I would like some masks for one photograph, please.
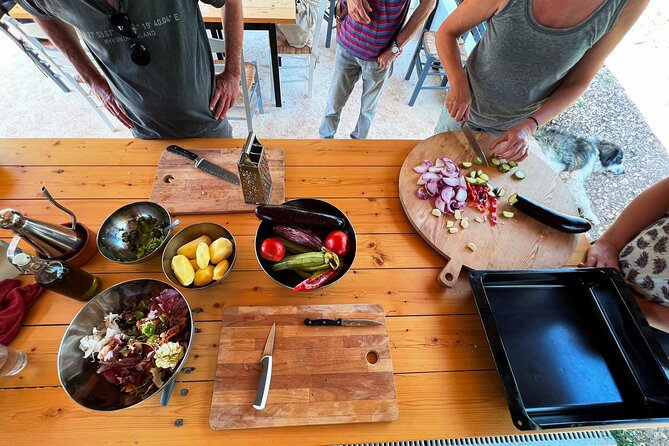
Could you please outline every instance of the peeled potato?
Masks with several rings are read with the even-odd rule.
[[[198,264],[196,259],[189,259],[189,261],[192,265],[195,271],[197,271],[199,268]]]
[[[204,286],[209,284],[213,281],[214,271],[215,269],[213,265],[210,265],[205,268],[198,270],[195,274],[193,284],[196,286]]]
[[[210,244],[209,249],[210,255],[210,259],[212,264],[219,264],[223,260],[228,258],[231,254],[233,249],[232,242],[226,238],[220,237]]]
[[[210,253],[208,245],[205,243],[201,243],[197,245],[196,254],[196,260],[197,264],[200,269],[206,269],[210,262]]]
[[[189,259],[196,259],[196,254],[197,248],[200,243],[204,243],[208,245],[211,243],[211,238],[205,235],[204,235],[194,240],[189,242],[177,249],[177,254],[186,256]]]
[[[184,286],[189,286],[193,281],[195,276],[195,272],[193,267],[189,260],[186,256],[182,255],[177,255],[172,258],[171,265],[172,269],[176,276],[179,282]]]
[[[226,259],[223,260],[217,264],[215,268],[213,268],[213,280],[217,280],[221,279],[228,269],[230,264],[228,260]]]

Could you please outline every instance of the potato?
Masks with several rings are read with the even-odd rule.
[[[172,269],[178,280],[183,286],[189,286],[193,281],[195,276],[195,272],[193,267],[189,260],[186,256],[182,255],[177,255],[172,258],[171,265]]]
[[[197,248],[200,243],[206,243],[208,246],[211,242],[211,238],[205,235],[189,242],[177,249],[177,254],[186,256],[189,259],[196,259],[196,252]]]
[[[206,269],[210,262],[210,258],[209,247],[206,243],[201,243],[197,245],[196,254],[196,261],[200,269]]]
[[[213,270],[213,280],[217,281],[217,280],[221,279],[228,269],[230,264],[228,260],[224,259],[216,265],[216,266]]]
[[[198,270],[195,274],[193,284],[196,286],[204,286],[210,284],[213,280],[214,271],[215,269],[213,265],[208,265],[206,268]]]
[[[210,244],[209,248],[210,254],[210,259],[212,264],[219,264],[223,260],[228,258],[231,254],[233,249],[232,242],[226,238],[220,237]]]
[[[199,268],[198,264],[196,259],[189,259],[189,261],[192,265],[196,273]]]

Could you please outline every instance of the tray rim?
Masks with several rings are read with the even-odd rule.
[[[468,274],[474,298],[488,343],[500,378],[514,426],[520,430],[535,430],[592,426],[656,422],[668,422],[669,418],[653,418],[553,423],[547,426],[534,421],[523,403],[518,384],[512,371],[510,361],[500,337],[483,283],[484,278],[491,274],[514,275],[520,274],[527,275],[548,275],[552,274],[563,275],[567,274],[599,272],[612,282],[620,296],[621,302],[628,312],[636,326],[640,331],[659,368],[664,372],[665,377],[669,382],[669,359],[656,338],[651,327],[635,301],[634,296],[625,283],[619,271],[614,268],[559,268],[555,269],[521,270],[471,270]]]

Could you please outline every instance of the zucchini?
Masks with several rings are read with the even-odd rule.
[[[499,166],[503,163],[501,161],[498,157],[494,157],[492,158],[491,159],[491,164],[493,164],[495,166]]]
[[[287,205],[258,205],[255,210],[256,216],[260,219],[276,225],[301,226],[314,227],[342,228],[346,225],[343,219],[332,215],[319,212],[310,211],[299,207]]]
[[[513,167],[517,167],[518,164],[515,161],[511,160],[507,162],[509,163],[508,164],[513,168]]]
[[[564,214],[544,206],[526,197],[519,194],[512,194],[508,199],[508,203],[520,211],[542,223],[557,230],[568,233],[581,233],[586,232],[592,228],[591,224],[585,219]]]
[[[483,163],[483,161],[481,157],[477,156],[474,161],[474,163],[478,165],[482,165]]]
[[[465,179],[468,183],[473,184],[477,184],[477,179],[469,176],[467,177],[465,177]]]
[[[307,247],[293,242],[284,238],[279,237],[279,239],[283,243],[286,250],[293,254],[304,253],[313,251],[311,249]]]
[[[522,170],[516,170],[513,175],[516,179],[521,180],[525,179],[526,175],[524,171]]]
[[[461,167],[465,168],[469,168],[473,165],[472,164],[471,162],[466,162],[466,161],[461,163]]]

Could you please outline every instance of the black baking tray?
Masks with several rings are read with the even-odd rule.
[[[476,302],[504,389],[514,425],[521,430],[526,430],[669,421],[669,361],[617,269],[577,269],[506,271],[470,271],[469,276]]]

